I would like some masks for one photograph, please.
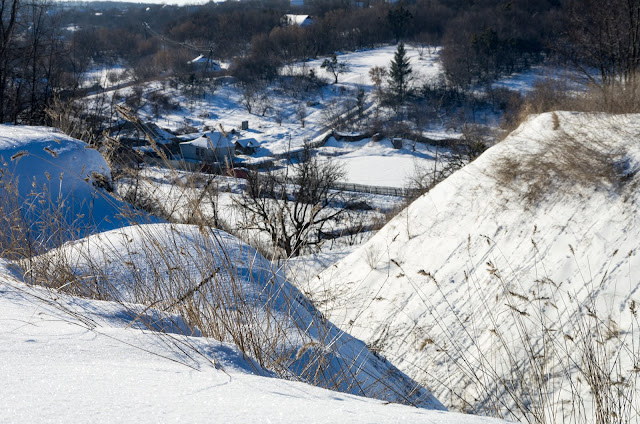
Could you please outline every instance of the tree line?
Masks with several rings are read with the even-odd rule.
[[[622,82],[629,87],[634,86],[640,58],[640,0],[414,0],[391,4],[380,1],[353,2],[345,0],[305,2],[304,8],[292,9],[289,2],[281,0],[215,3],[190,7],[102,4],[68,7],[41,0],[0,0],[0,122],[45,123],[47,107],[57,95],[73,96],[85,72],[94,66],[120,64],[134,70],[141,79],[169,71],[177,75],[192,74],[188,61],[199,54],[232,62],[231,72],[242,82],[267,81],[280,75],[282,69],[307,59],[400,41],[420,47],[442,45],[441,58],[448,84],[463,90],[474,85],[488,83],[501,76],[550,59],[556,59],[585,70],[595,84],[607,85]],[[282,18],[285,13],[311,13],[315,23],[307,27],[286,24]],[[166,37],[160,38],[149,32],[149,27]]]

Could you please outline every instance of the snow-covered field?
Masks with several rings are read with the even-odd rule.
[[[344,182],[356,184],[402,188],[408,185],[411,178],[416,175],[416,168],[424,170],[431,170],[436,165],[436,161],[443,162],[448,155],[448,151],[432,146],[405,140],[402,148],[396,150],[388,139],[377,141],[367,139],[357,142],[341,142],[331,138],[325,145],[317,150],[319,155],[326,155],[341,166],[345,172]]]
[[[339,84],[344,86],[353,88],[362,87],[370,91],[373,87],[373,82],[369,75],[369,70],[373,67],[388,67],[393,58],[397,48],[396,44],[373,49],[363,50],[337,55],[338,62],[348,64],[348,70],[339,76]],[[439,60],[440,47],[434,47],[423,50],[421,57],[419,49],[406,44],[407,57],[410,62],[413,73],[414,83],[435,80],[441,77],[443,73],[442,65]],[[306,69],[313,69],[319,75],[333,79],[333,75],[321,68],[323,58],[304,63]]]
[[[507,409],[519,401],[545,403],[561,422],[563,416],[591,412],[594,389],[587,385],[588,349],[605,350],[607,372],[626,381],[614,398],[624,399],[623,393],[631,394],[631,416],[638,420],[637,370],[640,347],[637,310],[640,299],[638,241],[640,237],[640,221],[637,214],[640,159],[638,115],[613,116],[561,112],[530,117],[517,131],[410,205],[365,244],[302,287],[333,322],[373,346],[405,372],[420,382],[440,382],[430,387],[447,406],[469,410],[486,407],[495,393]],[[549,378],[541,382],[535,379],[535,371],[526,367],[528,355],[543,355]],[[512,389],[523,397],[510,398],[497,380],[513,381]],[[584,399],[582,408],[563,408],[575,400],[576,391]],[[608,335],[597,336],[604,326]]]
[[[108,89],[117,86],[117,85],[133,81],[133,79],[127,71],[127,69],[121,66],[116,66],[114,67],[107,67],[97,68],[86,72],[80,86],[83,88],[91,88],[97,85],[103,88]]]

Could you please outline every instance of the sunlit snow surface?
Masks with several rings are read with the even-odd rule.
[[[516,351],[522,344],[514,315],[523,317],[533,334],[540,334],[542,322],[547,322],[571,355],[581,351],[569,342],[578,332],[572,317],[580,308],[591,307],[602,321],[612,320],[621,331],[628,331],[635,319],[632,306],[640,303],[638,240],[640,236],[638,173],[640,168],[639,115],[610,115],[560,112],[529,117],[514,133],[412,203],[383,228],[371,240],[309,282],[311,296],[332,321],[355,336],[380,347],[382,353],[407,374],[422,382],[437,380],[443,383],[432,390],[448,407],[465,407],[465,402],[482,405],[484,391],[457,370],[453,363],[469,361],[471,370],[481,368],[481,357],[513,379],[500,351],[499,333]],[[540,168],[544,162],[558,160],[559,169],[587,167],[578,181],[562,180],[545,169],[528,169],[525,175],[520,174],[518,164],[535,157]],[[576,161],[564,157],[544,156],[554,145],[568,140],[593,150]],[[605,158],[609,154],[616,159],[609,169],[618,179],[613,183],[588,177],[591,172],[596,175],[603,170],[588,168],[592,158]],[[561,405],[570,396],[558,362],[550,370],[560,377],[552,382],[554,401]],[[633,332],[622,336],[638,352],[640,339]],[[623,372],[634,368],[623,352],[619,359]],[[504,165],[510,165],[514,174],[505,173]],[[526,198],[535,189],[538,197]],[[532,183],[537,174],[538,186]],[[581,357],[571,359],[579,364]]]
[[[254,422],[287,423],[310,422],[325,423],[346,421],[360,423],[424,422],[429,423],[489,423],[495,420],[404,406],[321,389],[306,384],[278,379],[242,354],[235,346],[199,337],[188,337],[170,333],[160,334],[147,331],[134,324],[130,309],[117,304],[76,298],[41,288],[25,285],[17,280],[15,267],[0,260],[0,376],[0,421],[7,422],[159,422]]]
[[[105,160],[99,152],[82,141],[72,138],[53,128],[5,125],[0,125],[0,170],[2,174],[0,189],[6,201],[10,192],[22,204],[21,211],[28,221],[34,222],[51,216],[64,217],[68,226],[73,227],[82,234],[112,229],[128,224],[128,219],[123,214],[129,210],[128,206],[102,189],[96,188],[97,183],[111,184],[111,171]],[[138,219],[147,220],[142,215],[138,214]]]

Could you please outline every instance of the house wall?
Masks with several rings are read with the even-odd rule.
[[[197,157],[196,152],[196,147],[192,145],[186,144],[180,144],[180,152],[181,154],[184,159],[193,160],[199,160],[201,159]]]
[[[212,149],[199,147],[189,144],[180,144],[180,148],[181,154],[184,159],[206,162],[218,162],[223,163],[226,161],[232,164],[235,154],[235,147],[232,146],[228,148]]]

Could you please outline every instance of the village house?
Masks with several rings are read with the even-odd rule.
[[[206,134],[196,139],[189,141],[180,143],[180,149],[182,157],[186,160],[205,162],[232,163],[235,155],[235,146],[230,137],[218,131],[214,131]]]
[[[255,138],[244,138],[236,141],[235,144],[236,151],[246,155],[250,155],[254,154],[259,146],[259,144]]]
[[[313,18],[309,15],[304,15],[286,14],[282,19],[282,25],[296,25],[302,27],[307,27],[313,24],[314,22]]]

